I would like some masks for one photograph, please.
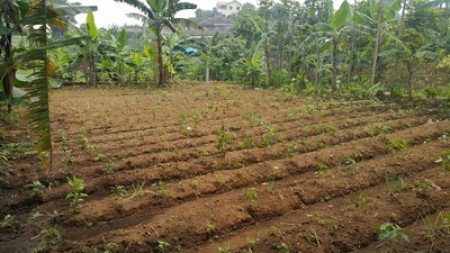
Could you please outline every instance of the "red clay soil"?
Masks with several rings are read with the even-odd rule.
[[[450,174],[437,162],[439,154],[449,149],[450,120],[441,120],[432,110],[425,113],[398,109],[397,105],[368,101],[345,102],[341,101],[320,101],[298,97],[293,99],[280,92],[243,89],[236,85],[214,84],[207,93],[202,85],[188,85],[164,90],[112,89],[87,89],[71,88],[51,92],[53,142],[55,150],[53,171],[40,172],[32,156],[19,156],[9,161],[14,168],[10,176],[0,175],[1,198],[0,219],[7,214],[16,216],[11,226],[0,229],[0,252],[29,252],[41,246],[41,252],[133,252],[381,252],[395,249],[399,252],[449,252],[450,229],[444,218],[449,212]],[[71,211],[66,195],[71,191],[66,179],[74,176],[84,179],[87,196],[77,212]],[[403,227],[410,240],[397,242],[378,240],[374,227],[388,222]],[[30,142],[23,123],[8,126],[6,142]],[[37,180],[44,185],[43,191],[31,199],[31,188],[24,186]],[[121,197],[112,196],[114,186],[125,189]],[[29,217],[37,210],[44,216],[34,219]],[[224,133],[227,137],[221,149],[217,148]],[[401,148],[400,141],[408,144]]]

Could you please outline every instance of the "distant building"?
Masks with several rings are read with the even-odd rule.
[[[209,35],[211,36],[218,32],[218,33],[227,34],[231,34],[231,30],[233,25],[233,20],[231,19],[226,18],[222,17],[215,17],[211,18],[208,18],[198,24],[204,30],[200,32],[200,34],[205,35]]]
[[[220,13],[226,17],[227,16],[229,16],[235,14],[241,10],[242,10],[243,5],[239,2],[235,0],[234,1],[228,2],[221,1],[217,2],[216,7],[219,13]]]

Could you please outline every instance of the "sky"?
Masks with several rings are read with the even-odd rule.
[[[98,28],[102,27],[107,28],[113,25],[126,25],[141,24],[141,22],[126,17],[125,13],[129,13],[138,12],[135,8],[123,3],[118,3],[113,0],[69,0],[69,2],[79,2],[84,5],[94,5],[98,6],[98,11],[94,12],[95,20],[96,24]],[[187,0],[185,1],[197,4],[198,8],[208,10],[212,10],[215,6],[217,1],[215,0]],[[185,11],[180,11],[177,15],[177,17],[185,17],[183,18],[195,17],[195,10],[189,10]],[[81,14],[76,17],[78,24],[85,23],[86,15]],[[259,1],[255,0],[240,0],[241,3],[251,3],[255,5]]]

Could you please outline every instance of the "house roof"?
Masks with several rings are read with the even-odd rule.
[[[233,23],[232,19],[230,19],[219,17],[215,17],[213,18],[208,18],[201,22],[200,22],[199,26],[202,27],[231,27]]]

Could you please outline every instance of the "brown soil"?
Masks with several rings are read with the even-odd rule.
[[[450,148],[447,135],[450,131],[450,120],[440,120],[431,110],[424,114],[417,111],[400,110],[396,105],[367,101],[346,102],[338,101],[320,101],[298,97],[293,100],[279,92],[242,89],[234,85],[216,84],[207,92],[201,85],[190,85],[164,90],[110,89],[89,89],[67,88],[51,93],[53,142],[55,151],[53,170],[42,172],[32,155],[15,156],[10,162],[9,176],[0,174],[0,219],[9,214],[16,216],[11,226],[0,229],[0,252],[29,252],[40,247],[46,252],[102,252],[114,249],[118,252],[373,252],[395,249],[399,252],[449,252],[450,226],[444,218],[449,213],[450,176],[437,162],[438,155]],[[71,212],[66,195],[71,191],[66,179],[75,176],[85,180],[87,196],[77,212]],[[379,233],[372,228],[388,222],[402,226],[410,241],[391,242],[376,239]],[[24,122],[8,125],[0,143],[23,143],[30,142]],[[31,189],[25,186],[38,179],[45,187],[35,198],[30,197]],[[388,148],[389,143],[403,140],[408,143],[407,147],[392,154]],[[220,151],[217,146],[222,125],[229,140]],[[111,188],[121,186],[127,191],[120,197],[113,197]],[[32,220],[29,215],[38,210],[43,216]]]

